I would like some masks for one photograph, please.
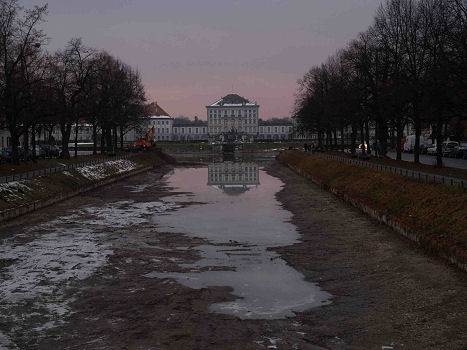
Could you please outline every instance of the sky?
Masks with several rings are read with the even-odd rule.
[[[42,27],[50,40],[47,50],[52,51],[63,48],[71,38],[80,37],[86,46],[106,51],[140,71],[149,103],[155,101],[173,117],[182,115],[206,120],[206,106],[233,92],[260,104],[260,118],[287,117],[291,114],[298,79],[313,66],[321,63],[371,25],[380,0],[78,0],[22,0],[21,4],[26,7],[48,3],[49,13]]]

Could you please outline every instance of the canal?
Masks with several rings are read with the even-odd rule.
[[[461,349],[467,340],[466,329],[467,282],[464,276],[415,249],[389,230],[273,160],[203,160],[206,164],[174,167],[168,165],[87,193],[18,219],[0,228],[0,349],[322,349],[434,349],[438,348]]]

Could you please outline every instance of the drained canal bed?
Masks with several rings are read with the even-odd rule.
[[[201,252],[202,259],[192,264],[182,264],[183,272],[155,271],[144,276],[156,278],[171,278],[188,287],[198,289],[213,286],[229,286],[233,288],[233,295],[240,297],[235,301],[212,304],[210,311],[231,314],[244,319],[272,319],[294,316],[294,311],[298,312],[329,303],[331,296],[316,285],[305,280],[303,275],[285,263],[271,248],[294,244],[300,237],[294,225],[290,223],[291,213],[282,208],[274,196],[283,186],[280,180],[271,176],[259,169],[256,163],[213,163],[206,168],[179,168],[166,179],[167,185],[178,192],[185,193],[164,198],[169,203],[175,202],[182,205],[180,209],[160,215],[153,216],[152,220],[160,231],[179,233],[208,240],[210,244],[197,247]]]

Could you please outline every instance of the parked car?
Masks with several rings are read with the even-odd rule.
[[[356,150],[356,154],[357,158],[362,159],[369,159],[370,157],[370,151],[371,153],[369,146],[366,144],[360,144]],[[364,151],[366,152],[363,152]]]
[[[436,155],[437,153],[437,145],[435,144],[430,145],[427,149],[427,154],[430,155]]]
[[[59,157],[60,153],[60,149],[58,146],[54,145],[50,145],[46,144],[47,145],[41,145],[41,149],[42,147],[46,155],[44,155],[48,158]]]
[[[42,146],[38,145],[36,145],[35,148],[35,154],[36,158],[43,159],[47,158],[46,157],[46,151]],[[32,155],[32,150],[31,152],[31,157]]]
[[[467,159],[467,146],[457,146],[453,152],[453,156],[456,158]]]
[[[455,148],[459,146],[459,143],[454,141],[444,141],[442,145],[442,153],[444,157],[448,157],[452,155],[450,154],[455,154]]]

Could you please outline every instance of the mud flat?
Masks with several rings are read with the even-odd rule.
[[[414,244],[358,210],[341,201],[333,195],[279,163],[274,163],[266,169],[269,173],[280,178],[286,185],[276,196],[284,207],[294,214],[292,220],[302,234],[302,243],[276,250],[291,265],[311,279],[320,281],[320,286],[333,295],[333,303],[296,316],[298,321],[313,327],[308,337],[311,342],[325,346],[333,334],[342,340],[342,349],[381,349],[382,344],[397,349],[465,349],[467,342],[467,279],[465,274],[426,253]]]

